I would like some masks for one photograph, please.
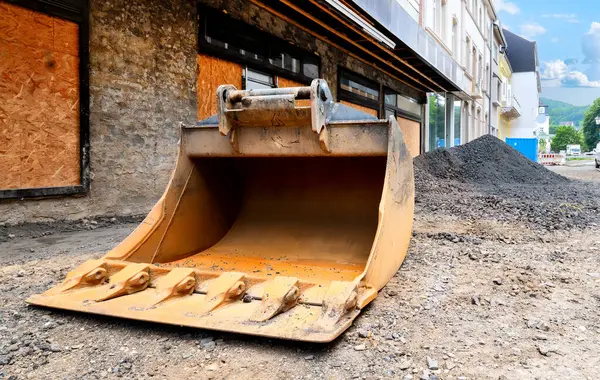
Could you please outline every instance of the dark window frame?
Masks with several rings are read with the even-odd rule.
[[[342,67],[338,67],[337,84],[337,95],[338,101],[345,101],[372,109],[377,111],[379,117],[381,114],[381,105],[383,101],[382,98],[381,85],[375,81],[369,79],[361,75]],[[354,81],[374,89],[378,89],[379,96],[379,100],[373,100],[362,96],[344,89],[341,87],[342,77],[344,74]]]
[[[301,83],[309,85],[314,78],[303,75],[303,65],[311,62],[318,65],[318,76],[320,76],[322,66],[320,57],[259,29],[216,10],[199,4],[198,9],[198,52],[207,54],[230,61],[255,70],[282,77]],[[211,23],[215,23],[223,34],[229,30],[225,25],[229,23],[236,28],[244,28],[247,39],[257,40],[265,50],[259,59],[255,59],[231,49],[225,49],[208,42],[205,38],[210,37],[208,31]],[[300,73],[295,73],[270,63],[269,56],[275,51],[287,53],[300,60]]]
[[[242,89],[244,90],[248,89],[247,84],[248,80],[265,86],[269,86],[271,88],[278,88],[278,80],[276,75],[262,71],[246,66],[242,70]],[[251,70],[260,74],[263,75],[272,77],[274,83],[270,83],[255,79],[249,79],[248,76],[247,70]]]
[[[418,122],[422,124],[424,120],[424,116],[423,105],[419,103],[413,99],[417,105],[418,103],[421,108],[421,115],[418,115],[400,108],[396,105],[392,105],[385,102],[385,95],[392,93],[396,95],[404,96],[405,98],[410,99],[410,98],[403,95],[395,91],[388,87],[383,86],[383,109],[384,115],[386,110],[394,111],[396,116],[398,116],[414,121]]]
[[[77,23],[79,34],[79,62],[80,122],[79,126],[80,134],[80,184],[68,186],[12,189],[0,189],[0,199],[40,198],[70,195],[85,195],[89,193],[90,185],[90,171],[89,167],[90,159],[89,91],[89,7],[88,0],[4,0],[9,4],[18,6],[59,18]]]

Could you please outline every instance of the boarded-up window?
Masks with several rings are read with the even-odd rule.
[[[80,184],[80,168],[79,67],[78,24],[0,1],[0,190],[72,186]]]
[[[234,85],[237,89],[242,89],[242,83],[243,69],[241,65],[208,55],[202,54],[198,54],[198,67],[199,69],[197,83],[198,119],[200,120],[211,116],[217,113],[216,95],[218,86],[222,84],[229,84]]]
[[[377,83],[359,75],[345,70],[340,70],[339,75],[338,97],[341,103],[370,114],[377,117],[380,106],[380,85]]]
[[[421,130],[421,126],[419,122],[414,121],[406,119],[401,117],[396,117],[397,121],[399,125],[403,135],[404,141],[412,157],[416,157],[420,154]]]

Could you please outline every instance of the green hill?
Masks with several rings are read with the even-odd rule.
[[[549,106],[550,123],[553,125],[558,125],[562,122],[566,122],[570,121],[574,122],[576,126],[580,126],[583,121],[585,112],[590,106],[574,106],[570,104],[545,98],[540,98],[540,103]]]

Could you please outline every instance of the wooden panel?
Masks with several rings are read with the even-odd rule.
[[[198,119],[203,119],[211,116],[215,114],[217,109],[216,98],[216,92],[219,85],[224,84],[233,84],[237,89],[242,89],[242,66],[238,64],[203,54],[198,54],[198,68],[197,91],[198,113]]]
[[[421,127],[419,122],[417,122],[399,117],[397,117],[397,121],[399,125],[403,135],[405,142],[412,157],[417,157],[420,153],[420,143]]]
[[[280,88],[293,87],[305,87],[309,85],[303,84],[286,78],[280,77],[278,77],[278,87]],[[300,100],[296,102],[297,106],[310,106],[310,100]]]
[[[0,1],[0,39],[23,46],[40,48],[52,51],[54,47],[53,17]]]
[[[14,121],[7,119],[0,118],[0,189],[6,189],[14,187],[14,184],[20,184],[21,167],[20,163],[21,159],[20,155],[22,151],[22,136],[21,131],[18,127],[17,129]]]
[[[3,121],[0,126],[0,170],[10,173],[0,180],[0,189],[70,186],[80,184],[79,131],[79,86],[78,25],[5,3],[0,0],[0,117]]]
[[[374,116],[378,118],[378,111],[374,109],[363,106],[342,100],[339,102],[345,105],[356,109]]]

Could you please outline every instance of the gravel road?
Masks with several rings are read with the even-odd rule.
[[[591,168],[586,181],[562,181],[552,184],[519,186],[476,185],[429,178],[437,183],[436,189],[418,191],[413,238],[407,259],[391,282],[339,340],[327,345],[306,344],[121,320],[26,306],[24,299],[60,282],[69,269],[108,250],[127,235],[135,225],[130,223],[83,223],[77,232],[45,225],[43,232],[30,226],[4,228],[0,251],[0,379],[190,378],[239,379],[276,378],[305,379],[433,379],[573,380],[596,379],[600,362],[600,216],[597,208],[600,197],[600,173]],[[556,171],[567,177],[581,178],[581,170],[566,166]]]

